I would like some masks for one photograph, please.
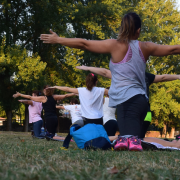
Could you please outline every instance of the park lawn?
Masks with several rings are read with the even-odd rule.
[[[71,142],[69,150],[61,150],[62,142],[49,141],[45,140],[33,139],[29,133],[0,132],[0,179],[5,180],[40,180],[38,179],[47,180],[63,179],[67,180],[76,179],[80,180],[83,179],[96,179],[100,180],[115,179],[139,179],[137,180],[146,179],[144,180],[153,179],[153,180],[160,179],[180,179],[180,152],[176,151],[168,152],[170,151],[151,151],[135,152],[121,151],[117,152],[112,150],[106,151],[97,150],[97,151],[90,150],[90,151],[79,150],[75,143]],[[113,174],[108,170],[113,167],[119,173]]]

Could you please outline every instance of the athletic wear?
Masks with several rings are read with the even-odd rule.
[[[149,99],[149,87],[153,82],[155,78],[155,75],[150,73],[145,72],[145,76],[146,88],[146,92]],[[150,111],[150,105],[148,100],[148,111]]]
[[[47,97],[47,101],[44,103],[42,103],[44,111],[44,116],[46,124],[46,128],[48,132],[50,135],[51,136],[53,137],[55,135],[58,124],[58,120],[56,112],[56,100],[52,97],[54,96],[45,96]]]
[[[116,120],[110,120],[108,121],[103,125],[109,137],[110,136],[115,136],[116,132],[119,131],[118,126],[118,124]]]
[[[73,125],[76,121],[81,120],[83,120],[81,110],[81,105],[75,104],[77,105],[72,105],[64,106],[65,110],[66,110],[70,111],[72,123]]]
[[[141,145],[141,141],[142,140],[138,139],[139,138],[134,136],[129,138],[128,137],[129,151],[142,151],[143,149]]]
[[[94,119],[89,119],[85,118],[84,121],[84,123],[85,125],[90,123],[103,125],[103,118],[101,117],[102,118]]]
[[[144,138],[150,124],[152,120],[152,114],[150,110],[150,104],[148,100],[148,111],[143,123],[142,127],[141,136],[139,137]],[[149,97],[149,86],[154,82],[155,76],[156,75],[152,74],[146,72],[145,75],[146,87],[147,93],[148,99]]]
[[[129,43],[129,48],[124,59],[126,59],[130,56],[131,56],[130,60],[128,62],[122,63],[114,63],[110,61],[109,65],[112,77],[111,82],[111,86],[109,92],[109,106],[111,107],[115,107],[119,104],[125,102],[136,95],[140,94],[146,96],[146,92],[145,73],[146,63],[140,48],[139,46],[139,42],[136,40],[131,40]]]
[[[95,119],[103,117],[103,99],[105,88],[93,87],[91,91],[84,87],[80,87],[82,88],[78,88],[79,97],[80,101],[81,107],[82,116],[89,119]]]
[[[68,149],[70,141],[71,141],[72,137],[70,134],[70,132],[69,132],[65,139],[63,143],[63,147],[67,148]],[[78,120],[74,122],[74,124],[78,124],[80,127],[84,126],[84,121],[82,120]]]
[[[52,134],[52,138],[55,134],[57,129],[58,123],[58,121],[57,117],[53,117],[51,118],[45,118],[46,124],[46,128],[48,132],[48,133]]]
[[[152,113],[151,112],[147,112],[146,116],[144,120],[144,121],[148,121],[151,122],[152,120]]]
[[[128,139],[124,137],[120,136],[118,136],[118,138],[114,147],[114,150],[117,150],[115,151],[120,150],[127,150],[128,148]]]
[[[29,108],[29,123],[33,123],[38,121],[41,120],[42,120],[41,115],[42,107],[42,103],[38,102],[32,101],[33,105],[29,105],[28,110]]]
[[[104,113],[103,120],[103,124],[104,124],[110,120],[116,120],[115,115],[116,108],[109,107],[109,98],[107,97],[104,98],[103,111],[103,115]]]
[[[55,99],[54,100],[53,96],[45,96],[47,97],[47,101],[44,103],[42,103],[45,115],[44,113],[44,117],[46,118],[49,118],[54,117],[55,118],[56,117],[57,119],[56,110],[56,103],[57,103]]]
[[[117,105],[117,109],[118,125],[120,132],[121,135],[131,135],[141,137],[141,132],[143,123],[147,112],[148,106],[146,97],[140,94],[131,98],[125,102],[121,104]]]

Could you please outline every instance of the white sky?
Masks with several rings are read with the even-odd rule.
[[[180,0],[176,0],[177,2],[179,12],[180,10]]]

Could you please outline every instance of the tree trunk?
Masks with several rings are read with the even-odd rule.
[[[167,127],[165,123],[164,125],[162,134],[162,138],[166,138],[167,132]]]
[[[6,112],[7,120],[7,131],[11,131],[12,125],[12,111],[11,110],[7,110]]]
[[[172,127],[171,130],[169,137],[170,138],[174,138],[175,128],[176,127]]]
[[[25,117],[24,128],[24,132],[28,132],[29,119],[29,115],[28,106],[26,103],[25,108]]]

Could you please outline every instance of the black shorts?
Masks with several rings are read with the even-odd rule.
[[[94,119],[88,119],[86,117],[84,123],[85,125],[91,123],[103,125],[103,118],[101,117],[102,118]]]

